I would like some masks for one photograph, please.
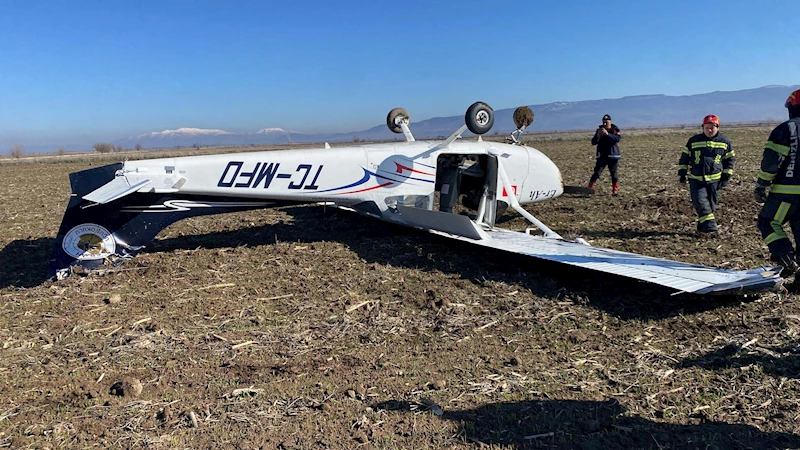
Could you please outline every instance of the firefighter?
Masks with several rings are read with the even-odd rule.
[[[788,221],[795,238],[800,237],[800,169],[797,165],[798,153],[798,127],[800,127],[800,88],[791,94],[785,103],[790,119],[773,129],[764,148],[760,169],[758,173],[754,195],[756,202],[764,204],[759,214],[757,225],[769,249],[771,259],[784,267],[787,277],[798,272],[798,266],[794,248],[782,225]],[[796,276],[794,286],[797,287],[798,281]]]
[[[684,148],[680,157],[678,174],[680,183],[686,183],[688,177],[692,201],[697,213],[697,231],[701,233],[713,233],[718,231],[714,213],[718,204],[718,190],[723,189],[728,183],[734,171],[735,153],[730,140],[719,132],[720,126],[720,119],[715,115],[711,114],[704,117],[702,124],[703,132],[691,137]]]
[[[590,143],[597,146],[596,153],[596,162],[593,173],[588,184],[589,189],[594,189],[596,183],[605,167],[607,166],[609,170],[612,182],[612,195],[617,195],[619,192],[618,167],[620,156],[620,151],[618,143],[621,139],[621,133],[619,128],[613,124],[610,115],[606,114],[602,117],[602,123],[596,131]]]

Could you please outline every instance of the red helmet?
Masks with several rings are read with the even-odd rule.
[[[718,117],[715,115],[711,114],[706,116],[705,116],[702,123],[703,125],[707,124],[711,124],[715,125],[720,126],[720,121]]]
[[[789,97],[787,99],[785,103],[785,107],[787,108],[800,106],[800,89],[798,89],[791,93]]]

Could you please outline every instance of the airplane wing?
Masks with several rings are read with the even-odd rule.
[[[482,246],[630,278],[657,284],[683,292],[697,294],[730,295],[780,290],[783,280],[780,276],[781,267],[762,268],[745,271],[736,271],[674,261],[592,246],[564,239],[538,236],[498,228],[482,229],[467,217],[399,206],[398,210],[411,221],[435,234]]]

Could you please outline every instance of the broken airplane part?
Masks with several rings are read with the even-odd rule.
[[[702,294],[725,294],[769,291],[781,288],[780,267],[735,271],[678,262],[590,246],[583,239],[567,240],[546,226],[521,206],[556,198],[565,191],[559,169],[545,154],[520,142],[519,135],[533,122],[533,112],[522,106],[514,115],[517,129],[505,143],[485,142],[479,137],[490,130],[494,121],[493,109],[479,101],[468,108],[464,125],[444,141],[416,141],[411,131],[409,114],[402,108],[393,109],[386,118],[389,129],[405,136],[405,141],[331,148],[273,151],[169,158],[122,162],[70,174],[72,194],[61,225],[50,264],[51,275],[59,279],[70,274],[75,266],[93,270],[104,264],[116,265],[138,254],[162,229],[179,220],[195,216],[308,203],[323,203],[379,219],[482,246],[654,283],[683,292]],[[532,222],[542,234],[514,232],[495,227],[496,214],[509,206]],[[473,218],[451,212],[459,199],[476,212]],[[477,140],[460,140],[466,129],[479,136]]]

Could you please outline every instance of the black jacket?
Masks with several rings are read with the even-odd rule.
[[[718,132],[714,137],[708,138],[703,132],[690,138],[683,150],[679,162],[678,175],[705,182],[715,182],[727,180],[732,176],[734,170],[735,154],[730,139]]]
[[[769,193],[784,194],[800,194],[800,167],[798,167],[798,129],[800,129],[800,118],[794,118],[779,125],[772,131],[765,146],[757,181],[758,185],[767,186],[772,185]],[[794,146],[792,141],[794,138]]]
[[[620,159],[620,150],[618,144],[621,139],[620,129],[616,125],[612,124],[608,134],[604,136],[595,133],[591,141],[592,145],[596,145],[597,149],[596,158],[604,158]]]

